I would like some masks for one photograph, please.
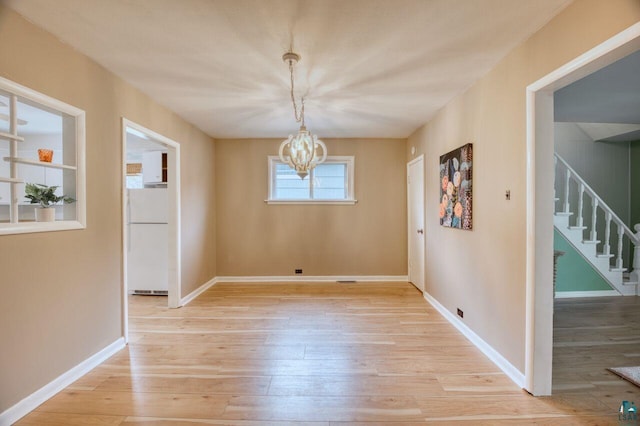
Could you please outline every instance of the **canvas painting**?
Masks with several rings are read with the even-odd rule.
[[[439,213],[440,223],[442,226],[468,230],[472,230],[472,144],[470,143],[445,154],[440,157],[440,198]]]

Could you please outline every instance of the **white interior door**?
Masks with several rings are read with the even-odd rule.
[[[409,259],[408,271],[409,281],[415,285],[418,289],[424,292],[425,260],[424,208],[424,156],[421,156],[408,163],[407,168],[408,229],[408,255]]]

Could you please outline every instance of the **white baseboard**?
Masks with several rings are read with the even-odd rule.
[[[432,306],[477,347],[513,381],[520,387],[523,388],[525,384],[525,375],[515,367],[511,363],[473,331],[457,317],[449,311],[434,298],[425,291],[424,297]]]
[[[201,294],[214,285],[220,280],[216,277],[217,278],[213,278],[193,291],[189,294],[183,298],[182,298],[180,302],[180,306],[184,306],[192,301]]]
[[[622,296],[619,292],[615,290],[601,290],[599,291],[563,291],[565,292],[558,291],[554,294],[556,299],[569,298],[576,298],[595,297],[599,297]]]
[[[35,392],[0,414],[0,426],[9,426],[35,409],[40,405],[71,384],[113,355],[120,350],[125,347],[125,342],[122,337],[61,375]]]
[[[408,276],[404,275],[405,276],[304,276],[299,276],[224,276],[216,278],[217,282],[225,282],[229,283],[236,282],[245,282],[249,283],[258,282],[294,282],[298,283],[305,282],[328,282],[345,281],[368,282],[408,282]]]

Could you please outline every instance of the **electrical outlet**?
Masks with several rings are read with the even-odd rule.
[[[464,314],[462,310],[458,308],[457,311],[457,315],[461,318],[463,318]]]
[[[303,270],[301,269],[295,269],[295,274],[302,274],[303,272]]]

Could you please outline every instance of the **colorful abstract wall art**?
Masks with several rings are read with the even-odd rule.
[[[439,213],[440,223],[442,226],[468,230],[472,230],[472,144],[470,143],[445,154],[440,157],[440,196]]]

